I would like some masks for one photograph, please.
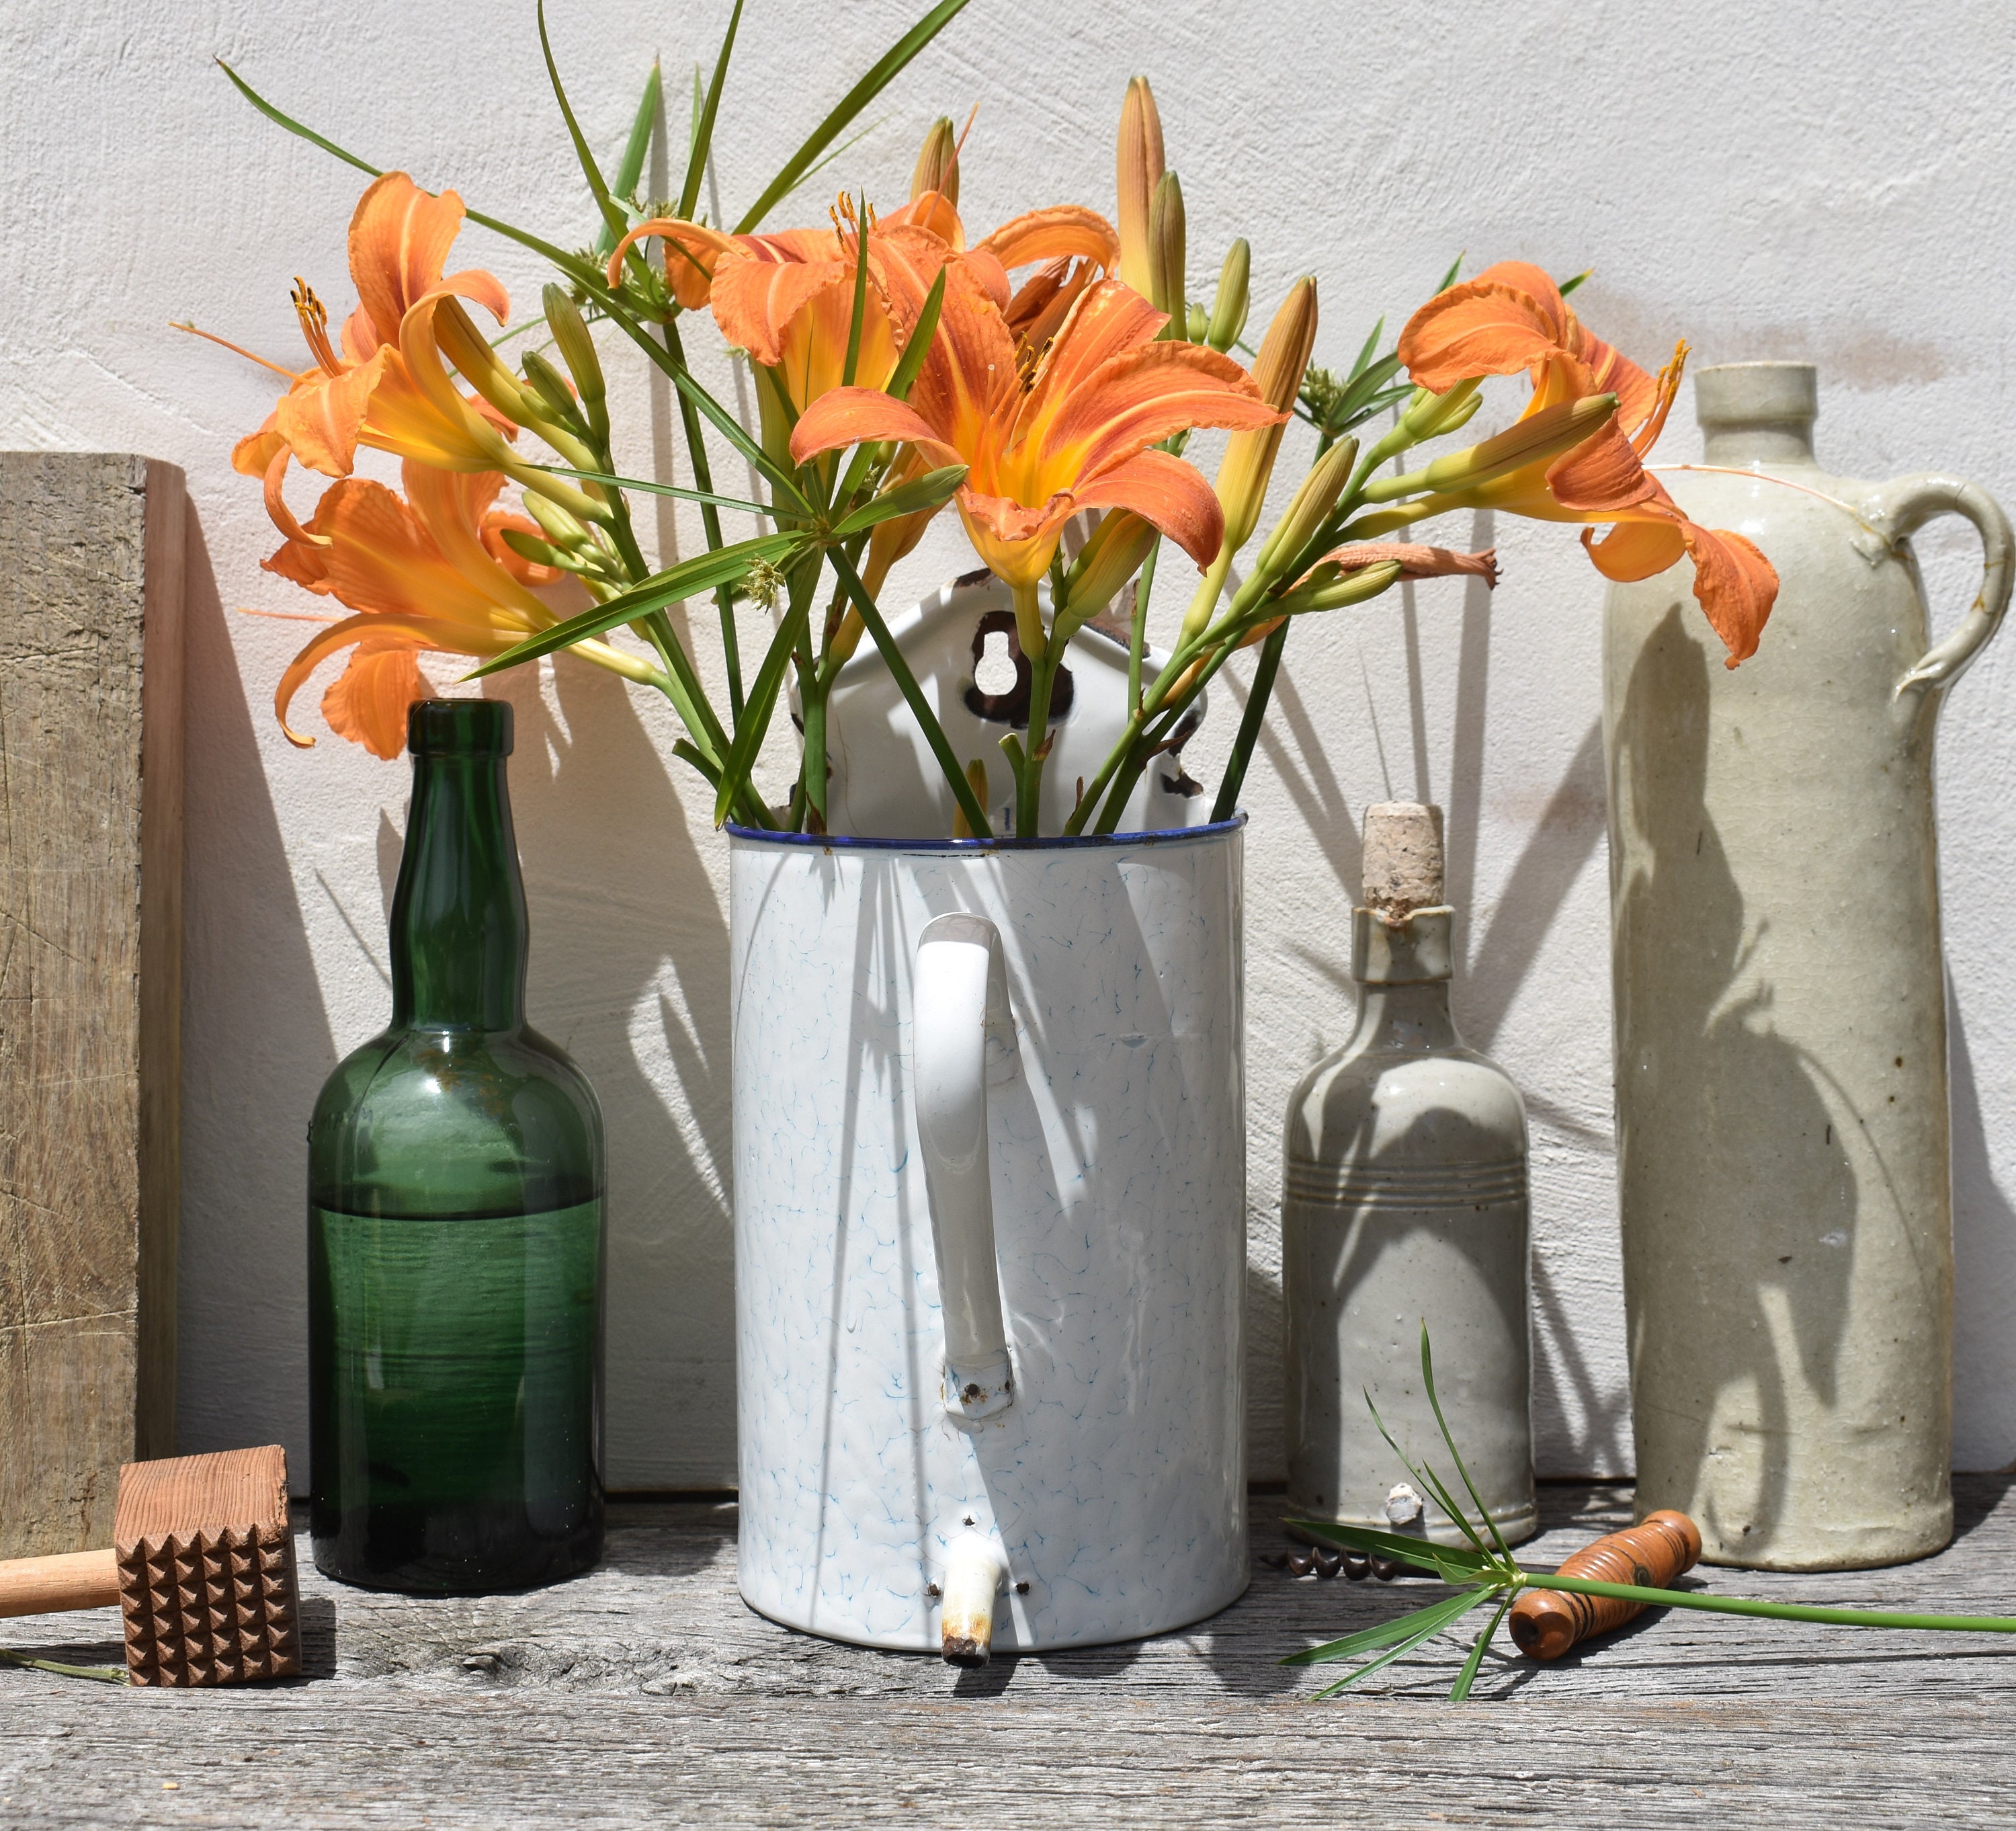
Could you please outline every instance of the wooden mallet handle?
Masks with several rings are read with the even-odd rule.
[[[1668,1509],[1655,1512],[1633,1528],[1603,1536],[1561,1564],[1559,1574],[1619,1584],[1664,1588],[1697,1561],[1703,1544],[1698,1528],[1686,1514]],[[1507,1625],[1515,1644],[1528,1656],[1543,1661],[1558,1658],[1582,1640],[1619,1627],[1643,1613],[1647,1604],[1568,1591],[1530,1588],[1522,1591],[1510,1609]]]
[[[122,1597],[117,1551],[107,1548],[75,1553],[0,1561],[0,1617],[16,1617],[118,1605]]]

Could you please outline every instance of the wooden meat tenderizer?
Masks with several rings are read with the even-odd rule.
[[[185,1687],[293,1675],[301,1671],[297,1572],[288,1518],[286,1457],[279,1446],[124,1464],[117,1492],[113,1548],[0,1562],[0,1617],[120,1605],[128,1669],[135,1684]]]
[[[1664,1588],[1697,1561],[1703,1547],[1700,1530],[1687,1515],[1662,1508],[1634,1527],[1601,1537],[1560,1565],[1558,1574],[1614,1584]],[[1530,1588],[1522,1590],[1510,1611],[1508,1625],[1513,1640],[1523,1653],[1543,1661],[1558,1658],[1583,1639],[1613,1631],[1641,1614],[1648,1605],[1623,1599]]]

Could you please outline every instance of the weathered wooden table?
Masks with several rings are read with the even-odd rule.
[[[2016,1816],[2016,1640],[1785,1626],[1672,1611],[1543,1669],[1502,1647],[1464,1707],[1442,1701],[1458,1657],[1450,1640],[1327,1704],[1307,1701],[1332,1673],[1280,1667],[1280,1653],[1369,1625],[1442,1592],[1430,1583],[1298,1580],[1279,1566],[1278,1499],[1255,1497],[1255,1581],[1240,1603],[1195,1628],[1133,1646],[1008,1660],[979,1671],[833,1645],[772,1626],[737,1599],[733,1502],[624,1503],[614,1508],[607,1562],[592,1575],[542,1593],[428,1602],[350,1591],[322,1580],[302,1552],[307,1678],[198,1693],[139,1691],[0,1668],[0,1825],[349,1827],[926,1824],[1643,1826],[2003,1823]],[[1702,1572],[1708,1589],[1856,1606],[2016,1613],[2016,1503],[2006,1477],[1959,1480],[1960,1536],[1946,1554],[1911,1567],[1822,1578]],[[1547,1565],[1628,1514],[1628,1490],[1561,1485],[1543,1490],[1546,1533],[1521,1555]],[[8,1623],[5,1645],[64,1660],[117,1660],[117,1620],[110,1612]]]

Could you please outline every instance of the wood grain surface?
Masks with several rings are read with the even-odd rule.
[[[109,1543],[119,1465],[172,1450],[181,944],[183,488],[176,468],[121,454],[0,453],[0,1556],[62,1553]]]
[[[733,1502],[618,1505],[603,1568],[552,1591],[434,1602],[342,1589],[303,1567],[304,1679],[201,1692],[142,1692],[0,1670],[0,1826],[629,1826],[992,1823],[1105,1826],[1423,1825],[1893,1826],[2008,1822],[2016,1790],[2016,1643],[1986,1636],[1899,1635],[1657,1612],[1545,1667],[1499,1644],[1468,1705],[1443,1702],[1461,1647],[1448,1639],[1381,1674],[1366,1695],[1309,1703],[1330,1673],[1281,1668],[1281,1653],[1371,1624],[1444,1592],[1435,1583],[1298,1580],[1280,1566],[1279,1496],[1255,1500],[1255,1583],[1239,1604],[1189,1631],[1133,1645],[1011,1660],[963,1673],[931,1658],[844,1649],[773,1627],[736,1596]],[[1709,1590],[1825,1602],[1997,1612],[2015,1607],[2016,1505],[2006,1478],[1957,1478],[1962,1533],[1952,1550],[1914,1566],[1826,1577],[1705,1570],[1684,1580]],[[1629,1517],[1629,1490],[1549,1484],[1542,1490],[1544,1533],[1521,1555],[1547,1566]],[[53,1657],[117,1659],[117,1616],[15,1622],[5,1644]]]

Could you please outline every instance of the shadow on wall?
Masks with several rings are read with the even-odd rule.
[[[1953,1191],[1955,1238],[1955,1462],[1959,1468],[2016,1471],[2016,1433],[2000,1397],[2016,1387],[2016,1339],[2007,1325],[2007,1294],[2016,1283],[2016,1209],[1994,1180],[1975,1071],[1960,1009],[1949,984],[1948,997]]]
[[[607,1119],[609,1151],[607,1465],[609,1483],[617,1490],[728,1487],[736,1478],[732,1232],[728,1199],[729,1152],[728,932],[704,862],[689,838],[684,806],[621,679],[564,656],[554,668],[557,719],[540,695],[536,670],[521,669],[487,683],[488,691],[513,704],[517,730],[509,782],[532,924],[527,1011],[533,1023],[574,1058],[595,1086]]]
[[[178,1436],[183,1454],[274,1440],[286,1445],[295,1487],[304,1487],[308,1465],[305,1317],[305,1125],[321,1085],[336,1063],[333,1040],[207,549],[193,505],[187,537],[185,935]]]

